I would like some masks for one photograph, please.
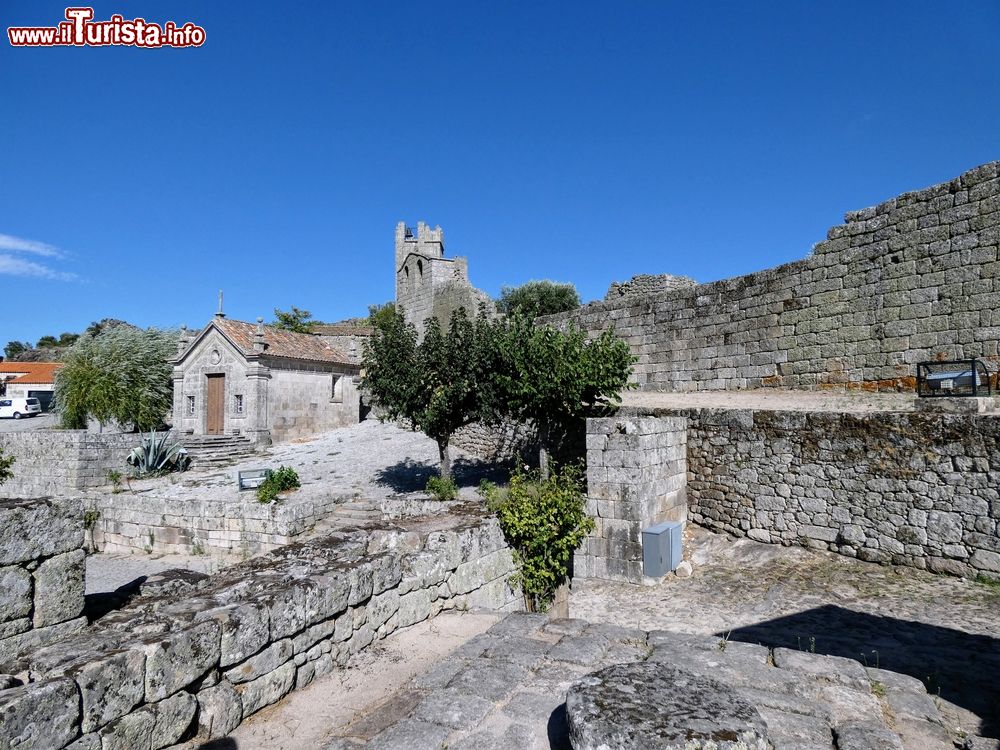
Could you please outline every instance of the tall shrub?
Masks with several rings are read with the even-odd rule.
[[[55,401],[63,427],[74,429],[85,428],[90,417],[102,423],[116,422],[123,427],[149,431],[161,425],[171,410],[173,385],[171,360],[177,349],[177,332],[151,329],[144,330],[125,325],[103,330],[99,335],[85,334],[71,348],[64,365],[57,373],[55,384]]]

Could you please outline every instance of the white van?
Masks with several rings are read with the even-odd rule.
[[[10,418],[19,419],[23,417],[32,417],[41,414],[42,410],[39,400],[36,398],[4,398],[0,397],[0,418]]]

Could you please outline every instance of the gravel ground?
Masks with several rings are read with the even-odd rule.
[[[9,418],[0,419],[0,433],[5,432],[11,432],[28,431],[54,428],[57,424],[57,420],[54,414],[48,413],[44,413],[34,417],[17,419]]]
[[[659,628],[853,658],[865,664],[902,672],[924,681],[929,692],[940,697],[943,713],[955,727],[972,728],[991,736],[1000,736],[1000,687],[995,680],[1000,671],[1000,587],[903,568],[884,567],[825,552],[757,543],[692,528],[685,547],[695,569],[692,578],[667,577],[656,586],[644,587],[591,580],[574,582],[569,615],[591,621],[652,630]]]
[[[355,494],[374,502],[397,494],[423,490],[429,477],[436,472],[439,464],[436,444],[421,433],[401,429],[393,425],[367,420],[359,424],[273,446],[226,469],[195,470],[150,480],[130,482],[135,491],[148,491],[160,497],[175,497],[237,500],[238,494],[234,479],[237,470],[290,465],[298,474],[303,487],[289,496],[284,502],[293,503],[321,495]],[[472,496],[479,480],[489,472],[489,466],[452,447],[452,458],[454,475],[464,494]]]

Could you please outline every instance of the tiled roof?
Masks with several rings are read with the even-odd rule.
[[[18,375],[13,379],[6,382],[17,384],[50,384],[54,382],[56,371],[62,367],[62,363],[42,362],[0,362],[0,378],[5,378],[12,374]]]
[[[320,337],[309,334],[296,333],[265,326],[264,330],[265,352],[266,356],[326,362],[348,365],[354,365],[346,354],[339,349],[330,345]],[[257,328],[256,324],[225,318],[216,318],[212,322],[247,356],[254,355],[253,343]]]
[[[342,323],[335,323],[333,324],[319,324],[314,326],[310,329],[312,334],[321,336],[325,335],[338,336],[370,336],[374,334],[374,327],[364,324]]]

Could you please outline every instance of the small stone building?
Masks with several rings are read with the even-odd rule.
[[[218,313],[207,326],[191,338],[185,333],[182,337],[174,364],[174,394],[173,427],[183,433],[197,435],[242,435],[257,443],[279,442],[359,422],[360,411],[359,378],[360,366],[345,353],[318,336],[290,332],[263,325],[259,318],[256,324],[226,318]]]

